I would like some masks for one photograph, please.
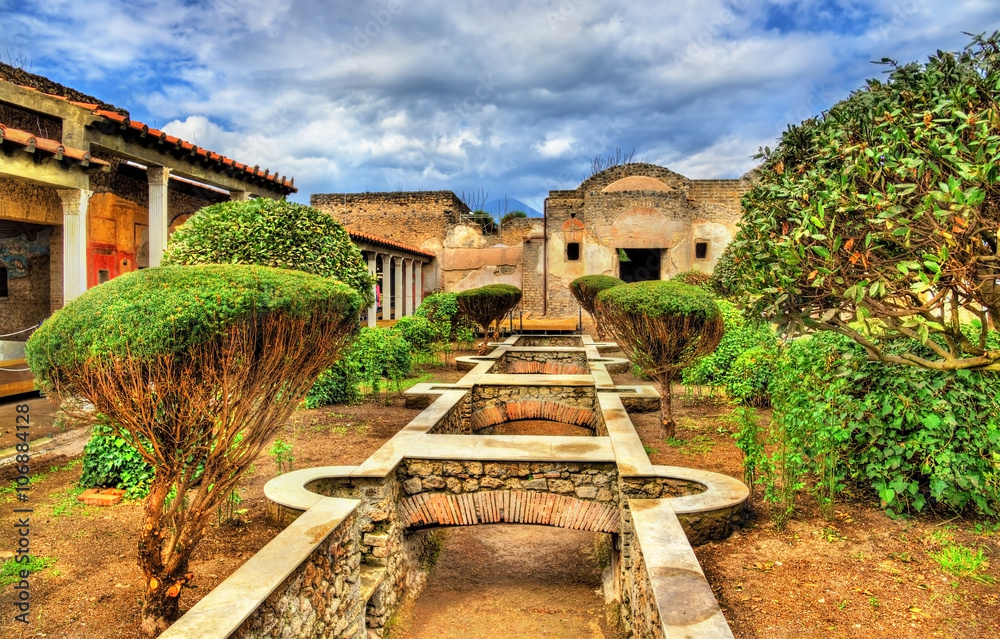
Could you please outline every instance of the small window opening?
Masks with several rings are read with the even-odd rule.
[[[6,298],[9,296],[8,287],[8,272],[6,267],[4,263],[0,260],[0,298]]]
[[[707,259],[708,255],[708,242],[695,242],[695,259],[702,260]]]
[[[566,253],[567,257],[567,261],[578,261],[580,257],[580,244],[576,242],[572,242],[567,244],[567,248]]]
[[[99,284],[107,282],[110,278],[110,271],[107,269],[98,269],[98,282]]]

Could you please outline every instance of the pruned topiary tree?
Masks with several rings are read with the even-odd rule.
[[[298,270],[341,280],[362,295],[365,308],[374,302],[374,282],[358,248],[352,243],[345,228],[328,214],[311,207],[287,201],[259,198],[254,200],[224,202],[203,208],[173,232],[163,258],[163,265],[224,264],[248,264]]]
[[[671,411],[672,382],[685,367],[716,348],[724,332],[723,319],[718,307],[708,292],[701,288],[675,281],[654,281],[625,284],[604,290],[597,295],[596,306],[607,326],[615,335],[619,345],[642,371],[661,384],[661,413],[662,437],[669,438],[674,436],[676,424]]]
[[[26,344],[27,361],[46,393],[83,398],[95,409],[76,417],[108,423],[155,468],[139,534],[138,563],[144,575],[142,629],[150,637],[162,631],[178,615],[180,590],[191,578],[188,563],[217,508],[227,499],[242,474],[278,430],[320,374],[336,360],[354,332],[363,299],[351,287],[333,279],[290,270],[238,265],[158,267],[123,275],[88,291],[46,320]]]
[[[499,322],[504,316],[515,308],[522,298],[522,291],[518,287],[504,284],[492,284],[481,287],[460,292],[456,294],[456,300],[462,312],[482,328],[484,335],[484,340],[479,349],[479,354],[485,354],[490,336],[490,326],[495,322]]]
[[[605,329],[602,324],[600,315],[594,304],[597,294],[606,289],[624,284],[624,280],[608,275],[588,275],[577,278],[570,283],[570,291],[582,308],[590,314],[595,323],[599,339],[603,340],[605,336]]]

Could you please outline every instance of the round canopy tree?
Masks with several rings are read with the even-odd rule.
[[[354,332],[363,299],[352,288],[336,280],[295,271],[252,266],[212,265],[156,268],[126,274],[89,290],[47,319],[26,344],[27,361],[43,389],[52,395],[82,397],[95,409],[76,417],[108,423],[155,468],[139,538],[139,564],[145,578],[142,626],[145,633],[155,635],[177,616],[181,588],[191,578],[187,564],[216,510],[236,487],[237,480],[286,420],[320,373],[336,360]]]
[[[632,362],[661,384],[661,411],[662,437],[674,437],[676,424],[671,411],[672,383],[681,371],[700,357],[712,352],[718,345],[724,333],[723,319],[718,307],[708,292],[702,288],[675,281],[644,281],[608,288],[597,295],[596,306],[604,321]]]
[[[595,301],[597,294],[608,288],[624,284],[623,280],[612,276],[604,275],[587,275],[573,280],[570,284],[570,291],[582,308],[590,314],[595,323],[599,339],[604,339],[606,329],[602,324],[600,315],[595,306]]]
[[[360,252],[352,242],[345,228],[328,214],[311,207],[282,200],[259,198],[254,200],[224,202],[206,207],[198,211],[172,234],[163,259],[163,265],[226,264],[248,264],[296,270],[341,280],[362,295],[366,308],[374,302],[374,283]]]
[[[490,326],[495,322],[499,323],[505,315],[513,310],[522,299],[522,292],[518,287],[504,284],[493,284],[456,293],[456,300],[462,312],[482,328],[484,335],[484,340],[479,349],[479,354],[485,354],[490,335]]]
[[[1000,146],[998,104],[1000,97],[1000,46],[997,36],[976,39],[963,52],[939,52],[924,64],[882,61],[892,67],[886,81],[873,80],[818,118],[788,128],[776,150],[764,149],[754,184],[741,201],[745,213],[732,248],[732,262],[745,293],[757,300],[758,309],[795,326],[835,331],[858,341],[872,359],[942,370],[971,369],[1000,370],[1000,350],[989,348],[987,338],[1000,310]],[[903,352],[885,348],[891,339],[908,338],[914,347]]]

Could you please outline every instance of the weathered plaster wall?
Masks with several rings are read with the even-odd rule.
[[[50,314],[50,247],[52,228],[27,224],[0,222],[0,263],[4,265],[7,281],[7,297],[0,297],[0,335],[7,335],[27,328],[39,323]],[[20,333],[2,339],[25,342],[31,333]]]

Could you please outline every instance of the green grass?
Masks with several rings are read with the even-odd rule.
[[[695,456],[707,454],[713,449],[715,443],[711,437],[707,435],[697,435],[688,440],[673,438],[666,440],[666,443],[673,448],[678,448],[681,454],[687,456]]]
[[[78,496],[84,491],[83,487],[73,486],[60,491],[48,495],[56,499],[53,505],[53,517],[69,516],[78,514],[89,515],[90,512],[84,504],[78,500]]]
[[[25,570],[29,573],[36,573],[50,566],[56,562],[56,558],[50,558],[28,555],[28,562],[17,563],[15,558],[7,559],[0,567],[0,588],[6,588],[8,585],[16,583],[21,579],[20,572]]]
[[[989,565],[989,561],[983,548],[973,549],[958,543],[947,543],[937,552],[930,553],[930,557],[936,561],[944,572],[962,578],[966,578],[983,583],[992,583],[996,580],[990,575],[982,574]]]

